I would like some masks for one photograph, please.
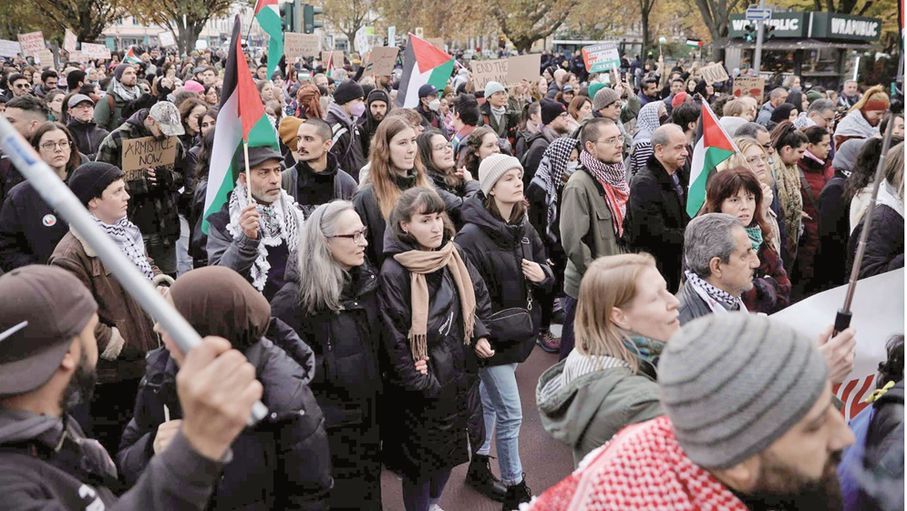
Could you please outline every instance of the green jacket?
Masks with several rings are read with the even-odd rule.
[[[585,455],[608,441],[621,429],[630,424],[646,421],[663,414],[659,401],[657,382],[644,373],[635,374],[625,367],[616,367],[593,372],[577,378],[564,387],[561,383],[561,376],[566,360],[562,360],[544,372],[540,377],[536,392],[536,398],[542,425],[549,434],[572,447],[575,465],[579,464]]]
[[[572,298],[577,298],[581,280],[589,264],[598,257],[622,253],[612,222],[611,212],[601,186],[584,167],[580,166],[570,177],[562,193],[560,204],[560,224],[561,241],[567,260],[564,278],[564,292]]]

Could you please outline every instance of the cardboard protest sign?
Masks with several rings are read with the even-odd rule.
[[[328,62],[330,62],[332,67],[343,67],[344,63],[344,52],[335,50],[333,51],[321,51],[321,59],[324,66],[327,67]]]
[[[616,43],[606,43],[603,44],[587,46],[582,49],[582,53],[586,69],[589,73],[602,72],[606,72],[620,67],[620,56]]]
[[[765,79],[760,77],[741,76],[734,79],[733,94],[736,97],[749,96],[754,97],[757,101],[757,103],[761,105],[763,100],[763,93],[765,85]]]
[[[68,57],[68,61],[78,63],[85,63],[89,61],[89,60],[81,51],[77,50],[69,51]]]
[[[475,60],[470,63],[472,70],[472,80],[476,91],[483,90],[489,81],[496,81],[503,84],[507,81],[508,64],[506,59],[498,60]]]
[[[54,55],[52,51],[48,49],[42,49],[36,53],[35,58],[37,62],[43,66],[55,66]]]
[[[77,40],[77,36],[71,31],[67,28],[64,35],[63,49],[69,52],[76,50]]]
[[[83,42],[81,45],[82,54],[89,59],[111,59],[111,54],[109,48],[102,44],[87,43]]]
[[[368,59],[368,65],[365,71],[377,76],[391,75],[394,69],[399,51],[398,47],[374,47],[371,52]]]
[[[41,31],[22,34],[18,34],[17,36],[23,56],[35,56],[39,50],[45,49],[45,40]]]
[[[842,384],[832,390],[844,404],[845,419],[850,420],[868,405],[862,401],[876,388],[873,384],[878,364],[886,359],[885,341],[893,335],[903,333],[904,315],[904,268],[859,280],[853,302],[851,326],[856,330],[856,350],[853,369]],[[820,332],[829,325],[834,323],[836,312],[843,304],[847,286],[841,286],[810,297],[772,315],[771,319],[787,324],[813,341],[817,339]]]
[[[124,140],[122,144],[122,170],[126,173],[142,169],[172,166],[175,161],[177,150],[176,146],[180,143],[177,137],[168,137],[159,141],[153,137],[143,137],[138,139]]]
[[[704,81],[709,84],[713,84],[717,82],[722,82],[728,80],[728,76],[722,63],[715,63],[702,67],[699,71]]]
[[[171,32],[167,31],[168,32],[163,32],[158,35],[159,42],[161,47],[169,47],[176,46],[176,42],[174,36]]]
[[[16,57],[21,51],[21,47],[19,42],[15,41],[8,40],[4,40],[0,39],[0,57]]]
[[[292,63],[301,57],[305,57],[318,56],[320,49],[320,36],[313,34],[306,34],[300,33],[284,32],[284,52],[288,62]]]
[[[506,60],[508,64],[505,85],[512,85],[519,84],[524,79],[530,82],[534,82],[538,80],[540,73],[540,64],[541,54],[531,54],[512,57]]]

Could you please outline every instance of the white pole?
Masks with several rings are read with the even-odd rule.
[[[757,34],[756,45],[754,53],[753,68],[755,71],[755,76],[759,76],[761,69],[762,51],[764,35],[764,21],[758,20],[756,23]],[[765,8],[765,0],[760,0],[759,9],[764,10]]]
[[[858,54],[855,61],[852,80],[857,82],[859,67],[861,56]]]
[[[201,341],[200,336],[192,327],[164,298],[151,283],[100,228],[77,198],[6,119],[0,115],[0,148],[50,207],[60,213],[73,229],[77,230],[97,254],[107,269],[111,271],[124,289],[133,296],[150,316],[156,318],[172,336],[181,351],[187,353]],[[253,406],[250,425],[265,417],[267,409],[260,401]]]

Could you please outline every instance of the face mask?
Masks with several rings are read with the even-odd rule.
[[[579,161],[568,161],[566,165],[566,172],[568,175],[572,175],[577,169],[579,165]]]
[[[361,117],[365,111],[366,107],[364,103],[360,102],[354,105],[351,109],[351,115],[354,117]]]
[[[431,111],[437,112],[440,110],[441,104],[440,100],[436,99],[429,102],[428,107]]]

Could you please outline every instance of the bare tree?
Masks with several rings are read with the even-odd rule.
[[[529,51],[534,42],[545,38],[554,33],[564,22],[570,14],[571,10],[578,5],[579,0],[491,0],[491,12],[500,29],[519,51]]]
[[[149,1],[137,0],[129,9],[130,13],[145,22],[164,26],[176,34],[178,48],[181,53],[187,53],[194,48],[199,35],[209,19],[222,15],[228,12],[234,0],[155,0]]]

